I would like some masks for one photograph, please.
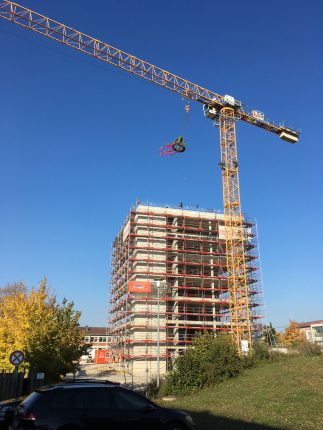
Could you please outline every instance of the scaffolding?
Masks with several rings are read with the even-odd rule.
[[[124,224],[113,243],[110,300],[110,313],[109,326],[113,340],[112,349],[116,362],[137,373],[156,374],[157,359],[162,373],[172,368],[174,358],[185,351],[192,342],[196,333],[208,331],[214,333],[231,332],[230,311],[230,294],[228,283],[224,222],[224,215],[214,211],[181,207],[160,206],[138,203],[131,210]],[[256,337],[261,317],[261,287],[257,274],[257,250],[254,230],[254,223],[244,218],[243,223],[247,280],[252,332]]]

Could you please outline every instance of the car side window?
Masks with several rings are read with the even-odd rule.
[[[50,403],[50,408],[57,409],[105,409],[114,408],[113,398],[107,389],[103,387],[81,387],[77,389],[71,388],[58,390],[55,392],[53,397]]]
[[[119,409],[127,409],[138,410],[147,407],[147,400],[141,396],[137,394],[130,391],[118,389],[114,389],[113,394],[115,398],[116,407]]]
[[[114,402],[109,390],[103,387],[90,387],[88,388],[84,388],[76,390],[74,401],[74,408],[79,409],[110,409],[114,408]]]
[[[73,391],[75,391],[76,390],[66,389],[60,389],[54,391],[51,396],[51,400],[49,406],[53,409],[69,409],[73,407]]]

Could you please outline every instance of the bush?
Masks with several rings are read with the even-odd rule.
[[[153,379],[152,378],[146,387],[146,397],[150,398],[152,399],[156,397],[158,392],[159,392],[159,388],[157,386],[157,379]]]
[[[229,378],[234,377],[241,373],[243,369],[242,361],[239,355],[235,344],[230,336],[226,335],[221,335],[214,338],[213,342],[211,342],[208,355],[207,378],[207,382],[210,384],[219,382]]]
[[[215,383],[231,377],[237,376],[243,369],[242,362],[239,356],[235,345],[232,339],[229,335],[219,335],[215,337],[212,334],[207,333],[199,335],[195,338],[191,347],[181,356],[176,359],[174,363],[174,368],[167,376],[165,381],[164,394],[176,393],[186,391],[191,391],[209,384]]]
[[[306,341],[308,340],[303,340],[301,343],[300,341],[296,347],[295,345],[295,351],[302,355],[313,356],[317,356],[322,354],[322,351],[320,347],[317,343],[313,343]]]
[[[186,388],[192,389],[201,387],[205,384],[207,380],[206,369],[206,363],[203,359],[202,355],[198,353],[192,348],[187,350],[184,355],[178,357],[175,361],[173,370],[170,374],[166,381],[168,386],[170,383],[171,385],[181,389]]]
[[[273,357],[270,351],[268,346],[260,341],[256,341],[258,342],[254,342],[253,347],[252,353],[249,354],[243,357],[243,367],[245,368],[249,368],[257,366],[263,363],[267,363],[271,361],[273,361]]]

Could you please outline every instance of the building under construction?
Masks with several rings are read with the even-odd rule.
[[[148,379],[171,368],[173,359],[190,345],[196,333],[206,332],[230,332],[230,297],[228,289],[223,214],[211,210],[184,208],[181,203],[178,207],[152,205],[139,203],[130,212],[121,230],[116,237],[113,244],[109,326],[113,341],[112,348],[113,360],[136,374],[145,374]],[[253,222],[244,219],[244,242],[248,280],[249,304],[251,314],[252,330],[256,333],[261,315],[262,290],[257,275],[257,248]]]

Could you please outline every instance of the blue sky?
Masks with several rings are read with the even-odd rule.
[[[33,287],[45,274],[59,298],[68,297],[82,312],[82,324],[105,325],[111,244],[132,204],[139,198],[144,201],[222,208],[218,129],[203,117],[200,103],[192,103],[186,129],[183,129],[184,104],[179,96],[41,36],[2,20],[0,27],[1,116],[0,173],[1,192],[0,235],[0,285],[21,280]],[[321,1],[237,1],[225,2],[185,0],[157,2],[143,1],[93,0],[89,2],[77,0],[36,1],[24,0],[23,5],[80,30],[221,94],[230,94],[279,122],[283,121],[303,130],[299,144],[291,145],[271,134],[245,123],[237,124],[242,206],[243,211],[257,220],[267,313],[267,318],[277,327],[285,326],[290,318],[302,321],[323,318],[322,267],[322,182],[322,118],[322,77],[323,7]],[[158,148],[183,133],[188,143],[186,153],[175,157],[159,157]]]

